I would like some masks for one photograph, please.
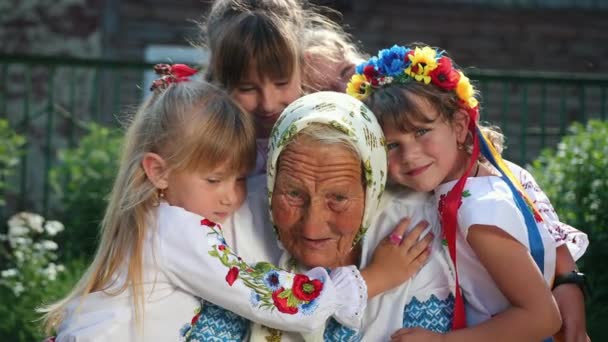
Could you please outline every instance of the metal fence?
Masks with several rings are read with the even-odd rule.
[[[14,129],[27,138],[26,155],[22,158],[18,175],[11,180],[14,191],[12,201],[17,209],[29,209],[45,214],[49,204],[50,190],[48,175],[50,168],[57,163],[57,152],[62,149],[75,146],[84,132],[84,122],[95,122],[110,126],[117,126],[124,111],[137,106],[148,91],[142,86],[145,72],[150,70],[153,64],[136,62],[120,62],[57,57],[53,58],[25,56],[0,56],[0,118],[7,118]],[[575,121],[583,122],[590,118],[605,119],[607,114],[607,101],[608,75],[525,72],[482,70],[469,70],[468,74],[476,82],[482,94],[482,120],[500,126],[507,137],[506,158],[522,165],[536,158],[542,148],[553,147],[566,132],[569,125]]]

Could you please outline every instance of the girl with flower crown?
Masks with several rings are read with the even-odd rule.
[[[67,297],[44,309],[47,327],[58,331],[56,341],[172,341],[190,339],[192,325],[202,316],[211,318],[218,313],[213,303],[224,306],[234,313],[272,327],[308,332],[322,326],[330,315],[352,329],[360,325],[359,310],[365,307],[367,298],[397,285],[394,268],[411,260],[408,243],[397,245],[386,242],[379,247],[374,264],[359,272],[354,266],[337,267],[330,272],[320,267],[301,274],[289,273],[262,260],[249,264],[239,257],[227,243],[221,224],[233,219],[246,197],[246,176],[255,161],[255,132],[251,117],[243,112],[224,91],[206,82],[190,78],[196,71],[184,65],[159,65],[154,69],[163,76],[153,83],[154,95],[140,107],[127,131],[122,158],[102,225],[100,246],[90,267]],[[240,340],[247,334],[248,322],[243,319],[230,326],[213,326],[228,335],[207,337],[227,341]],[[253,222],[240,216],[244,231],[253,231]],[[400,269],[401,276],[406,278],[409,271]],[[396,233],[406,229],[400,225]]]
[[[558,332],[561,323],[558,309],[550,290],[555,272],[555,243],[549,233],[543,216],[535,207],[518,181],[482,132],[479,123],[479,104],[476,91],[469,80],[444,52],[428,46],[393,46],[360,65],[348,86],[347,92],[369,105],[383,127],[389,159],[389,177],[393,183],[421,192],[433,192],[438,214],[441,222],[446,253],[450,256],[455,279],[454,330],[444,335],[417,328],[400,329],[391,337],[395,341],[540,341]]]
[[[582,288],[575,282],[581,279],[581,275],[578,271],[575,262],[584,254],[589,242],[586,234],[560,221],[549,199],[528,171],[516,164],[505,161],[515,177],[521,184],[526,193],[544,215],[546,220],[546,227],[558,246],[556,250],[556,279],[570,279],[565,282],[559,282],[560,286],[554,287],[553,293],[558,303],[563,322],[559,336],[568,342],[585,342],[589,339],[586,334],[584,292]],[[309,25],[305,31],[302,42],[305,56],[304,61],[303,78],[305,91],[322,91],[326,90],[345,91],[347,84],[355,70],[355,66],[367,58],[358,50],[356,45],[348,35],[339,27],[329,27]],[[502,153],[503,136],[496,131],[480,127],[498,151]],[[575,274],[577,278],[570,278]]]

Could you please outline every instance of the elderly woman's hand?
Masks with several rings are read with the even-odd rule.
[[[372,297],[395,287],[406,281],[422,267],[430,255],[430,247],[433,237],[432,233],[427,234],[421,240],[420,237],[429,224],[425,221],[419,222],[413,230],[404,238],[403,237],[411,221],[408,217],[401,220],[392,233],[379,243],[375,250],[370,263],[361,273],[367,283],[368,291],[368,298]]]

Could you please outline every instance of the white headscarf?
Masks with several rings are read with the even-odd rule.
[[[282,151],[299,132],[311,124],[320,124],[329,126],[339,131],[356,146],[357,152],[362,162],[366,186],[365,207],[360,229],[354,241],[355,244],[364,236],[378,207],[380,199],[385,187],[387,172],[387,155],[384,136],[381,128],[374,115],[363,103],[344,93],[330,92],[317,92],[300,98],[287,107],[276,122],[270,136],[267,171],[267,177],[268,199],[270,204],[275,181],[277,162]]]

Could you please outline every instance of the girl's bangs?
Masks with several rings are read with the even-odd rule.
[[[421,124],[433,122],[436,118],[430,118],[428,114],[422,109],[420,105],[406,89],[401,87],[390,87],[379,90],[366,101],[372,111],[376,116],[379,122],[382,127],[396,127],[401,131],[405,133],[414,131]]]
[[[191,122],[188,128],[190,132],[184,139],[183,147],[177,153],[177,159],[184,161],[179,168],[201,172],[208,172],[227,165],[229,169],[239,173],[247,173],[255,167],[256,153],[255,130],[250,117],[242,112],[238,106],[233,103],[225,101],[211,101],[200,106],[201,110],[206,112],[197,116],[203,118],[198,122]]]
[[[287,29],[288,25],[268,16],[251,13],[246,13],[240,18],[241,20],[228,27],[223,40],[219,45],[213,68],[214,76],[228,89],[232,89],[247,76],[250,70],[254,70],[260,79],[268,78],[273,79],[291,79],[293,73],[298,65],[298,52],[296,42],[291,36]]]

